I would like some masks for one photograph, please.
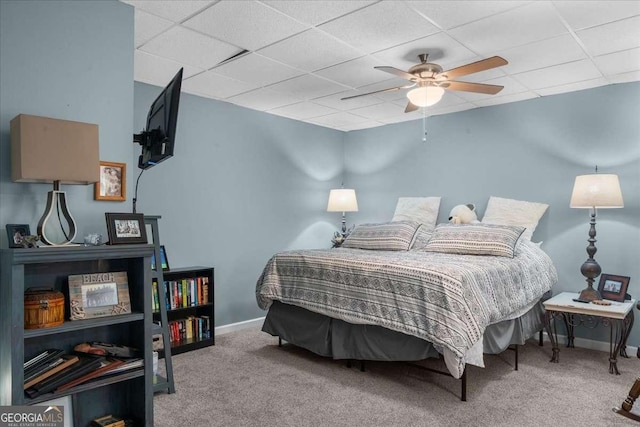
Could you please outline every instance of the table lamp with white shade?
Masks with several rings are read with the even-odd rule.
[[[346,212],[358,212],[358,206],[355,191],[354,189],[343,189],[332,189],[330,192],[327,208],[327,212],[342,212],[342,237],[346,238],[347,233],[346,220]]]
[[[621,191],[618,176],[614,174],[597,174],[581,175],[576,177],[570,204],[570,208],[578,208],[591,209],[591,215],[589,235],[587,251],[589,258],[585,261],[581,267],[581,272],[586,278],[587,284],[587,288],[581,291],[579,299],[585,301],[600,300],[601,296],[597,289],[593,288],[594,279],[600,275],[601,271],[600,265],[595,261],[594,256],[597,250],[595,244],[596,228],[595,230],[596,218],[596,210],[599,208],[622,208],[624,205]]]

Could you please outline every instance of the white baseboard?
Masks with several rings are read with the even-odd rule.
[[[252,319],[240,322],[220,326],[215,328],[215,334],[216,336],[241,330],[259,327],[265,319],[265,317],[259,317],[261,318]]]
[[[598,351],[609,352],[610,350],[610,346],[609,342],[598,341],[579,337],[574,337],[574,343],[575,347],[589,349]],[[627,345],[626,348],[627,355],[631,356],[635,356],[637,352],[637,347]],[[566,346],[567,341],[567,337],[564,335],[558,335],[559,347]],[[547,334],[545,332],[543,335],[543,342],[550,342]]]

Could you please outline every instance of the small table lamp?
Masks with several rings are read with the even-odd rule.
[[[358,212],[358,206],[355,191],[354,189],[332,189],[330,192],[327,209],[327,212],[342,212],[342,233],[344,238],[347,232],[345,216],[346,212]]]
[[[587,301],[601,299],[601,296],[597,289],[593,288],[594,279],[599,276],[601,272],[601,268],[594,258],[597,249],[595,245],[596,239],[595,221],[597,208],[622,208],[624,205],[618,178],[616,174],[599,174],[594,174],[577,176],[575,180],[573,191],[570,203],[570,208],[578,208],[591,209],[591,215],[589,235],[587,251],[589,257],[581,267],[581,272],[586,278],[587,284],[587,288],[581,291],[579,299]]]
[[[49,245],[67,245],[76,237],[76,223],[67,206],[66,193],[60,190],[60,184],[73,184],[88,185],[99,181],[99,144],[98,125],[20,114],[10,121],[12,182],[53,183],[53,190],[49,192],[45,211],[38,224],[37,233],[43,243]],[[63,238],[55,242],[53,238],[53,227],[47,227],[53,218],[62,230]],[[67,223],[69,231],[64,230],[61,213]]]

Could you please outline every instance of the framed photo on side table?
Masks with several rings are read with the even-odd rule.
[[[100,180],[94,184],[94,200],[113,201],[126,201],[126,164],[113,162],[100,161]]]
[[[147,244],[147,237],[143,214],[123,213],[105,213],[109,242],[110,245],[121,244]]]
[[[601,274],[599,283],[598,290],[604,299],[620,302],[624,302],[628,287],[630,277],[607,274]]]

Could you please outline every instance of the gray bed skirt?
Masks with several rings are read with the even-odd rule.
[[[414,361],[441,357],[431,343],[416,337],[390,330],[380,326],[353,324],[310,311],[302,308],[274,301],[269,309],[262,328],[263,331],[322,356],[338,359],[389,361]],[[490,325],[484,333],[483,353],[497,354],[507,349],[509,345],[517,344],[522,345],[527,340],[543,328],[544,311],[541,301],[519,318]]]

